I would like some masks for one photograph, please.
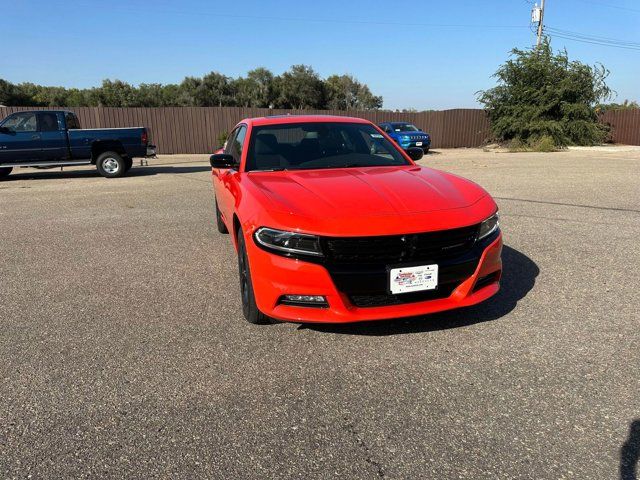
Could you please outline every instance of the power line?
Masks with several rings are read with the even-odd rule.
[[[590,0],[582,0],[584,4],[585,3],[593,4],[621,10],[640,13],[640,9],[637,9],[626,7],[611,4]]]
[[[544,31],[548,31],[552,33],[574,37],[586,40],[603,42],[604,43],[609,43],[624,46],[640,47],[640,42],[635,42],[623,40],[615,39],[610,37],[606,37],[594,35],[582,34],[584,33],[570,31],[547,26]]]
[[[556,33],[552,33],[550,36],[553,38],[561,38],[572,41],[585,43],[598,45],[610,47],[614,48],[618,48],[636,51],[640,51],[640,47],[621,45],[599,41],[593,40],[588,40],[577,37],[574,37]]]

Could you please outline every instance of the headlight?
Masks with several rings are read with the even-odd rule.
[[[268,249],[272,249],[288,253],[309,255],[318,256],[323,256],[320,246],[319,236],[279,230],[264,227],[260,227],[255,234],[255,239],[257,243]]]
[[[401,136],[400,139],[403,143],[410,142],[410,137],[408,136]]]
[[[495,214],[485,220],[481,223],[479,232],[478,236],[478,240],[484,238],[493,233],[499,229],[499,216],[496,212]]]

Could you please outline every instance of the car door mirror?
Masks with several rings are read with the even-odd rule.
[[[408,149],[407,148],[406,152],[412,160],[416,161],[421,159],[423,157],[424,153],[422,149],[423,148],[413,147],[412,147]]]
[[[233,156],[228,154],[215,154],[210,156],[210,163],[212,168],[227,169],[233,168],[237,165]]]
[[[0,127],[0,133],[5,134],[11,134],[12,132],[11,130],[5,127]]]

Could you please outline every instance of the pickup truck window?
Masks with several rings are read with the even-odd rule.
[[[80,124],[76,116],[72,113],[66,113],[65,117],[66,125],[67,129],[71,130],[76,129],[81,129]]]
[[[50,113],[42,113],[38,114],[39,116],[40,127],[39,129],[44,132],[57,131],[61,129],[59,123],[58,117],[56,113]]]
[[[37,124],[36,117],[35,113],[18,113],[11,116],[2,124],[2,126],[14,132],[33,132],[37,131]]]

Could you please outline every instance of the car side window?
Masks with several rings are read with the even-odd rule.
[[[80,129],[79,121],[75,115],[71,113],[66,113],[65,118],[67,129],[71,130],[74,129]]]
[[[35,113],[18,113],[20,114],[15,114],[7,119],[2,126],[13,132],[37,132],[37,122]]]
[[[39,119],[39,130],[43,132],[47,132],[56,131],[60,130],[58,115],[55,113],[38,113]]]
[[[236,164],[240,163],[244,146],[247,128],[243,125],[236,130],[234,134],[229,140],[225,152],[233,156]]]
[[[238,129],[234,129],[228,137],[225,143],[224,148],[224,153],[227,154],[231,154],[231,148],[238,132]]]

